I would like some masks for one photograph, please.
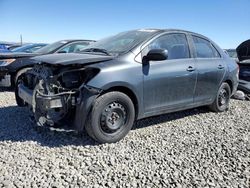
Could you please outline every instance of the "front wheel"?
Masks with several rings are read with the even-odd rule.
[[[222,83],[222,84],[219,89],[216,97],[213,103],[209,106],[212,111],[217,112],[221,112],[225,111],[229,108],[229,104],[230,100],[231,92],[230,86],[226,83]]]
[[[135,116],[135,111],[133,103],[129,97],[123,93],[119,92],[109,92],[97,98],[94,104],[88,120],[85,127],[87,132],[92,138],[101,143],[111,143],[116,142],[122,139],[129,131],[132,127],[134,122]]]

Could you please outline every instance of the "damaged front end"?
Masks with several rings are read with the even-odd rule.
[[[73,125],[73,128],[79,131],[82,131],[94,99],[101,93],[101,90],[87,86],[86,83],[97,74],[98,74],[99,70],[94,68],[76,67],[71,66],[69,67],[60,67],[43,64],[34,66],[34,68],[26,72],[20,79],[18,85],[18,95],[30,108],[34,114],[34,118],[38,125],[42,126],[46,125],[51,126],[61,126],[65,124]]]

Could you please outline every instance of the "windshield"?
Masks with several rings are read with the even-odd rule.
[[[12,52],[22,52],[26,50],[27,48],[32,47],[32,44],[27,44],[29,45],[26,45],[19,47],[13,49]]]
[[[158,31],[156,30],[137,30],[135,31],[131,31],[125,32],[106,38],[96,42],[88,46],[80,52],[88,52],[88,49],[101,49],[103,51],[95,51],[98,52],[103,52],[111,54],[120,54],[126,52],[130,50],[136,46],[144,41],[151,36],[152,36]],[[94,50],[93,51],[90,52],[94,52]]]
[[[68,42],[66,41],[60,41],[53,43],[41,48],[40,49],[36,51],[36,53],[47,54],[52,52],[58,48],[66,44]]]
[[[233,58],[237,58],[237,54],[236,50],[227,50],[229,56]]]
[[[29,44],[19,47],[16,48],[11,51],[13,52],[29,52],[31,53],[39,49],[44,46],[47,46],[44,44]]]

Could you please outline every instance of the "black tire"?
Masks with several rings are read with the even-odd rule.
[[[226,83],[224,83],[226,82],[222,83],[217,93],[216,97],[214,101],[209,107],[212,111],[217,112],[223,112],[227,110],[228,110],[229,106],[230,99],[231,95],[231,91],[230,86]]]
[[[100,143],[113,143],[118,141],[125,137],[132,127],[135,119],[135,111],[133,103],[129,97],[123,93],[119,92],[109,92],[97,98],[89,115],[85,128],[89,136],[95,140]]]
[[[20,70],[19,70],[16,75],[14,80],[15,96],[16,102],[18,106],[22,107],[26,106],[25,100],[24,102],[19,96],[18,93],[18,84],[20,77],[21,76],[28,70],[31,68],[25,68]]]

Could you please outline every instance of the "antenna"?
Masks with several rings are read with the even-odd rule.
[[[22,35],[21,33],[20,37],[20,41],[21,45],[23,44]]]

